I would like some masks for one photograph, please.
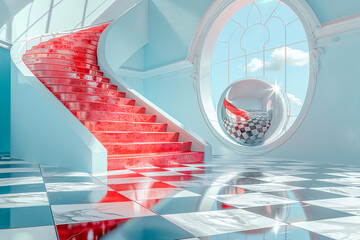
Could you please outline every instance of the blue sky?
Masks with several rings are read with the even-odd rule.
[[[221,94],[228,85],[242,78],[249,77],[264,77],[269,83],[274,84],[277,82],[288,96],[291,108],[291,122],[293,122],[299,113],[306,96],[309,78],[309,59],[307,38],[303,27],[300,21],[294,12],[284,4],[274,0],[258,0],[253,4],[249,4],[235,13],[224,27],[219,36],[213,54],[211,72],[211,84],[213,103],[216,108],[218,102]],[[286,53],[286,72],[285,69],[285,51]],[[285,87],[285,75],[286,77],[286,90]],[[265,66],[265,76],[264,75],[264,64]]]

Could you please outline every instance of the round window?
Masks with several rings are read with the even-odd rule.
[[[301,114],[304,102],[307,96],[309,80],[309,46],[303,24],[293,10],[279,0],[258,0],[241,7],[226,23],[218,35],[212,54],[209,75],[209,87],[212,104],[217,116],[218,123],[221,127],[215,129],[223,132],[219,134],[237,144],[247,147],[263,145],[273,142],[287,132]],[[248,124],[254,124],[252,120],[260,121],[259,128],[244,134],[250,139],[242,139],[245,136],[237,137],[244,133],[233,128],[234,133],[229,132],[229,122],[232,118],[232,126],[238,128],[244,126],[249,128]],[[269,95],[271,91],[278,92],[281,100],[277,100]],[[273,112],[281,112],[281,116],[275,116]]]

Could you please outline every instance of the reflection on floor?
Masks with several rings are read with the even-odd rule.
[[[94,175],[30,163],[5,156],[0,158],[0,239],[32,240],[39,239],[68,239],[72,240],[119,239],[231,239],[264,240],[284,239],[295,240],[360,239],[360,167],[276,159],[253,159],[241,160],[234,157],[214,157],[212,163],[179,165],[175,167],[159,166],[148,168],[112,171],[102,175]]]

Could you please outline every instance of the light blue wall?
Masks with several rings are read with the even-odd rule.
[[[284,144],[268,155],[270,156],[281,157],[291,157],[316,161],[360,164],[360,129],[359,125],[360,113],[360,93],[359,95],[360,83],[359,79],[360,73],[360,69],[357,65],[360,54],[360,32],[349,37],[350,41],[339,42],[338,44],[330,46],[324,48],[324,53],[321,59],[321,69],[319,73],[314,97],[308,113],[302,124],[291,138]]]
[[[128,69],[138,71],[143,71],[144,67],[144,48],[141,48],[122,65],[121,68],[126,69]]]
[[[10,151],[10,54],[9,50],[4,49],[0,47],[0,152],[6,152]]]
[[[120,75],[118,72],[121,66],[133,65],[139,63],[141,66],[143,62],[143,48],[148,42],[148,1],[147,0],[135,5],[123,16],[107,28],[101,37],[101,38],[98,49],[101,49],[101,47],[106,46],[104,52],[98,51],[98,58],[101,58],[102,54],[108,60],[107,64],[111,71]],[[123,77],[124,81],[128,82],[131,87],[142,93],[143,89],[142,79],[136,78]],[[105,45],[101,45],[103,41]]]
[[[146,70],[158,67],[185,59],[194,34],[198,26],[198,23],[213,0],[153,0],[149,2],[149,43],[145,48],[145,70]]]
[[[144,1],[136,5],[132,6],[132,8],[123,16],[118,20],[106,28],[105,32],[102,34],[105,34],[106,38],[104,42],[105,46],[112,46],[105,48],[105,52],[99,54],[105,54],[108,61],[109,67],[111,67],[112,71],[117,72],[122,65],[132,56],[136,53],[148,43],[148,1]]]
[[[138,52],[124,64],[123,68],[140,71],[149,70],[169,64],[180,61],[185,59],[192,41],[193,36],[198,26],[199,21],[213,0],[149,0],[148,12],[149,36],[149,42],[143,49]]]
[[[312,8],[322,24],[333,21],[343,18],[358,14],[359,14],[360,10],[360,1],[358,0],[306,0]]]

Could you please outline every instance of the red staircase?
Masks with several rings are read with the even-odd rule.
[[[108,152],[108,170],[149,166],[149,165],[168,166],[189,163],[203,162],[204,152],[191,152],[191,142],[179,142],[179,133],[173,132],[167,132],[167,123],[157,123],[155,115],[146,114],[146,109],[135,105],[135,100],[125,98],[125,93],[117,91],[117,86],[110,83],[110,79],[104,77],[97,64],[97,45],[100,35],[107,25],[103,25],[80,31],[43,42],[29,50],[23,55],[23,61],[33,73],[93,134],[104,146]]]

